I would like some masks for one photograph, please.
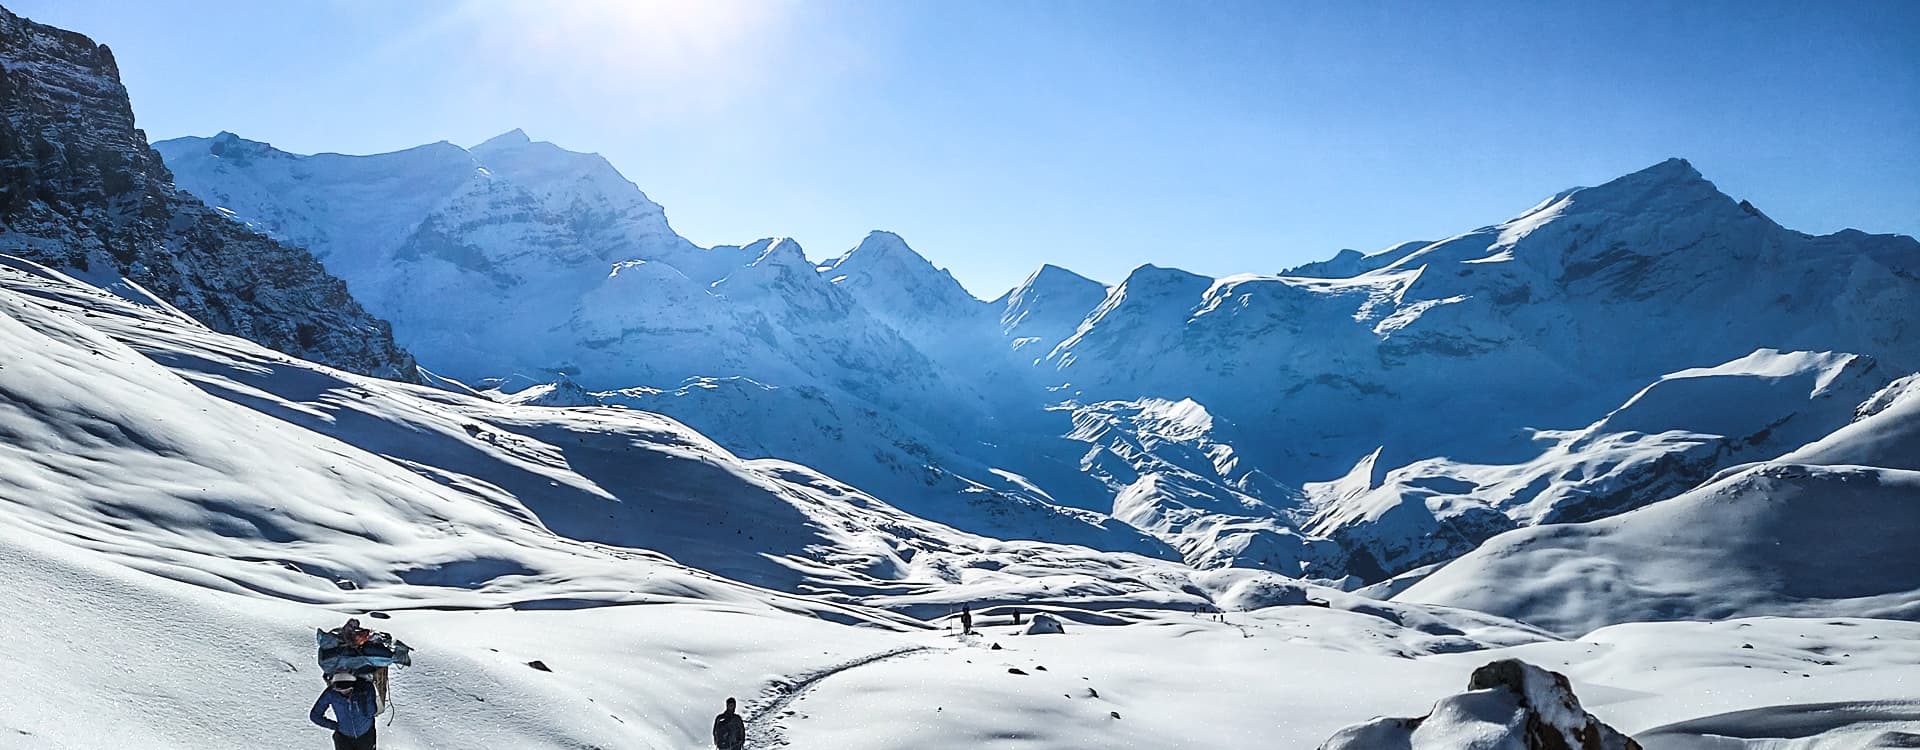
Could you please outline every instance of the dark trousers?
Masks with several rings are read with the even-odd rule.
[[[376,750],[376,733],[374,729],[370,728],[365,734],[359,737],[348,737],[336,731],[332,736],[335,750]]]

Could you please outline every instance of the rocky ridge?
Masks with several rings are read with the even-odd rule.
[[[0,188],[0,252],[72,271],[135,298],[175,307],[213,329],[242,336],[288,354],[364,374],[410,380],[418,377],[412,357],[394,344],[388,324],[364,311],[344,286],[307,252],[249,230],[174,186],[170,172],[137,127],[111,51],[80,34],[42,25],[0,9]]]

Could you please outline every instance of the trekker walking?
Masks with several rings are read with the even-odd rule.
[[[323,728],[333,730],[333,745],[336,750],[376,750],[375,717],[379,710],[379,704],[373,684],[347,671],[340,671],[330,675],[328,688],[321,694],[310,712],[310,721]],[[325,715],[330,708],[334,716],[331,720]]]
[[[713,738],[717,750],[744,750],[746,737],[744,721],[736,711],[736,699],[730,696],[726,700],[725,711],[715,717],[713,729]]]
[[[973,633],[973,618],[968,604],[964,604],[960,616],[962,627],[962,635],[969,635]]]
[[[411,664],[411,647],[386,633],[373,631],[362,626],[357,618],[347,620],[345,625],[332,631],[316,630],[317,660],[324,676],[347,671],[370,679],[378,697],[378,705],[384,710],[389,698],[389,668],[394,665],[406,666]]]

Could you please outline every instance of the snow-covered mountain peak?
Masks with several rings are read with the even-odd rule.
[[[989,305],[973,297],[948,271],[936,267],[894,233],[876,230],[867,235],[855,248],[819,267],[820,274],[873,312],[878,318],[919,344],[944,337],[948,333],[933,333],[957,322],[963,328],[971,328],[974,322],[980,322],[984,331]]]
[[[1558,202],[1568,203],[1567,214],[1603,212],[1618,215],[1649,215],[1661,217],[1702,212],[1711,208],[1725,218],[1739,218],[1753,213],[1739,210],[1737,202],[1724,194],[1685,159],[1673,158],[1596,186],[1566,191]]]
[[[1179,269],[1145,264],[1133,270],[1118,286],[1111,290],[1096,315],[1124,304],[1148,301],[1175,300],[1189,308],[1198,303],[1201,294],[1214,284],[1215,279]]]
[[[1417,240],[1397,244],[1384,250],[1369,254],[1352,249],[1342,249],[1331,259],[1312,262],[1284,270],[1279,275],[1322,278],[1346,278],[1391,265],[1403,258],[1433,243],[1428,240]]]
[[[629,209],[644,215],[650,221],[657,213],[659,226],[650,229],[665,229],[664,209],[650,199],[600,154],[571,151],[549,141],[534,141],[517,129],[475,146],[470,152],[489,171],[509,177],[542,199],[548,209],[558,212],[581,210]]]
[[[1017,349],[1031,349],[1040,358],[1073,333],[1083,319],[1107,297],[1107,287],[1103,284],[1052,264],[1046,264],[1029,276],[1024,282],[991,303],[1000,313],[1001,331]]]
[[[903,238],[895,233],[883,230],[872,230],[858,245],[833,263],[837,266],[846,263],[871,263],[886,259],[895,262],[924,263],[931,268],[932,264],[910,248]]]
[[[1030,307],[1037,300],[1058,296],[1081,298],[1092,296],[1095,305],[1105,295],[1107,287],[1099,282],[1080,275],[1070,270],[1050,264],[1044,264],[1020,284],[989,303],[997,307],[1010,309]]]
[[[784,304],[794,309],[815,309],[842,310],[849,304],[843,292],[834,288],[817,272],[814,264],[808,260],[798,242],[787,238],[766,238],[743,247],[745,253],[756,253],[753,261],[737,269],[713,285],[715,292],[736,303],[746,303],[766,299],[770,296],[783,298]]]
[[[750,265],[774,264],[783,266],[812,268],[813,264],[806,258],[804,250],[798,242],[790,238],[780,237],[759,240],[746,246],[744,250],[754,254],[754,259]]]
[[[493,137],[475,146],[470,150],[475,151],[509,148],[525,145],[532,142],[530,137],[521,128],[515,128],[509,131]]]
[[[1158,266],[1151,264],[1143,264],[1130,272],[1122,285],[1142,288],[1167,284],[1181,284],[1195,282],[1211,283],[1211,278],[1176,268]]]
[[[1105,285],[1068,269],[1048,263],[1043,265],[1027,278],[1023,286],[1040,289],[1051,289],[1068,286],[1085,288],[1095,286],[1105,289]]]
[[[272,147],[271,143],[249,140],[229,131],[221,131],[214,136],[204,140],[207,153],[217,158],[232,160],[265,157],[270,158],[291,156]]]
[[[975,299],[945,270],[937,267],[913,249],[897,234],[882,230],[873,230],[853,249],[822,266],[823,272],[837,283],[854,287],[870,286],[884,282],[892,285],[922,287],[942,297],[952,299]]]

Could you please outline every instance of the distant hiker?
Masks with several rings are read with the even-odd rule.
[[[361,679],[350,671],[339,671],[330,675],[328,688],[322,693],[310,712],[311,721],[322,728],[333,730],[333,745],[336,750],[376,750],[375,716],[380,709],[375,689],[370,681]],[[330,719],[325,715],[330,708],[334,718]]]
[[[1022,624],[1022,613],[1018,609],[1014,610],[1012,615],[1014,625]]]
[[[962,627],[962,635],[973,634],[973,619],[970,609],[970,605],[964,604],[960,616]]]
[[[743,750],[745,746],[746,732],[743,719],[736,711],[736,699],[729,696],[726,700],[725,711],[715,717],[713,728],[713,740],[717,750]]]

